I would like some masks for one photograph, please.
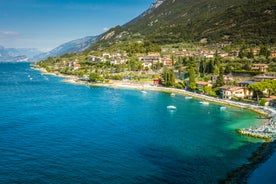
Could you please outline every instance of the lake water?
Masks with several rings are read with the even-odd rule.
[[[64,83],[57,77],[42,75],[37,71],[31,69],[29,63],[0,63],[0,183],[133,183],[216,183],[225,177],[227,173],[248,162],[247,158],[262,144],[261,140],[238,135],[235,130],[242,127],[254,126],[260,122],[257,115],[251,112],[235,108],[228,107],[222,111],[219,104],[202,105],[198,99],[187,99],[183,96],[172,97],[166,93],[149,91],[143,94],[141,91],[81,86]],[[175,105],[177,110],[167,110],[168,105]]]

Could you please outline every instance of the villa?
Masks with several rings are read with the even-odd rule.
[[[223,99],[232,99],[233,97],[245,99],[243,98],[251,98],[253,96],[253,92],[243,87],[231,86],[222,86],[220,89],[220,94]]]
[[[251,70],[256,71],[267,72],[268,70],[268,65],[266,64],[253,64],[251,68]]]
[[[161,54],[153,52],[149,52],[147,56],[144,56],[142,60],[145,62],[149,62],[156,63],[160,62],[160,58],[161,60],[160,55]]]
[[[74,62],[73,65],[73,70],[76,70],[80,68],[82,66],[78,63]]]

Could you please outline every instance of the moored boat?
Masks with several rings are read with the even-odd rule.
[[[166,107],[168,108],[166,109],[175,110],[176,110],[176,107],[171,105]]]

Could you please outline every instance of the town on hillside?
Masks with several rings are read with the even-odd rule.
[[[72,76],[76,76],[76,80],[85,81],[91,83],[111,83],[114,81],[125,81],[135,83],[147,84],[155,86],[160,86],[173,87],[211,96],[217,97],[261,105],[267,105],[276,106],[276,49],[270,48],[264,46],[253,48],[242,47],[238,49],[221,49],[228,46],[212,47],[213,48],[193,46],[188,48],[176,47],[161,47],[154,45],[146,45],[152,49],[144,48],[134,48],[121,50],[113,51],[92,51],[88,53],[76,54],[69,54],[59,57],[53,57],[37,63],[37,67],[45,68],[47,72]]]

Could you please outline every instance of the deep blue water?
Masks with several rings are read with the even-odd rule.
[[[235,130],[241,127],[253,126],[259,122],[257,115],[251,112],[229,107],[221,112],[220,105],[215,104],[201,105],[197,99],[187,99],[179,95],[172,97],[166,93],[149,91],[145,95],[141,91],[81,86],[64,83],[57,77],[42,75],[37,71],[32,70],[28,63],[0,63],[0,183],[159,183],[216,183],[225,177],[227,173],[247,162],[253,151],[261,144],[260,140],[238,135]],[[168,105],[173,105],[178,108],[174,111],[166,110]]]

